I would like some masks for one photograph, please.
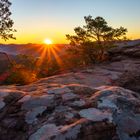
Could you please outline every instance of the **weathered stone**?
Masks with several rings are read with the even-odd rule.
[[[50,94],[62,94],[71,92],[71,91],[68,87],[65,87],[61,88],[55,88],[51,90],[48,90],[47,93]]]
[[[72,90],[73,93],[78,94],[85,95],[83,94],[88,95],[94,94],[92,93],[99,91],[89,86],[77,84],[71,84],[67,86]]]
[[[118,107],[110,100],[103,97],[99,100],[101,101],[98,101],[98,108],[110,108],[116,110],[114,109],[118,109]]]
[[[28,124],[31,124],[36,122],[37,120],[36,116],[37,118],[37,116],[42,114],[46,109],[46,107],[44,106],[39,106],[41,107],[34,108],[26,113],[26,115],[25,119]]]
[[[20,91],[11,91],[5,98],[4,96],[4,101],[8,104],[12,102],[17,101],[25,95],[25,93]]]
[[[4,89],[0,89],[0,97],[2,98],[8,96],[6,95],[10,95],[8,94],[13,90]]]
[[[73,110],[72,109],[72,108],[68,106],[64,106],[60,105],[61,106],[56,106],[55,110],[53,111],[58,112],[65,112]]]
[[[124,72],[119,78],[115,80],[115,84],[119,86],[121,86],[125,88],[127,88],[134,91],[139,92],[140,92],[140,85],[139,87],[140,79],[140,74],[139,69],[136,69],[136,70]]]
[[[78,113],[71,108],[72,107],[66,106],[59,106],[54,109],[56,110],[54,110],[52,115],[50,116],[53,116],[49,118],[49,123],[54,123],[58,125],[65,125],[67,123],[71,123],[75,121],[76,120],[75,115]]]
[[[139,140],[140,136],[139,131],[140,133],[140,113],[139,115],[137,114],[135,115],[131,113],[127,112],[123,112],[123,113],[116,115],[115,114],[114,120],[117,125],[118,125],[117,130],[117,132],[120,138],[120,140]]]
[[[80,132],[81,125],[80,124],[76,124],[78,125],[72,127],[70,124],[70,126],[66,126],[62,127],[63,128],[59,130],[60,135],[59,133],[57,136],[55,136],[54,140],[65,140],[70,139],[68,140],[72,139],[70,140],[76,140],[78,137],[78,135]]]
[[[53,136],[57,135],[59,133],[58,130],[58,129],[55,124],[47,124],[41,127],[41,128],[36,131],[38,132],[36,132],[29,137],[29,140],[52,140],[50,138]]]
[[[28,101],[31,97],[31,95],[25,95],[23,98],[18,101],[19,102],[23,102]]]
[[[54,106],[54,101],[55,103],[54,96],[52,95],[42,95],[44,96],[37,97],[33,97],[23,103],[22,108],[23,109],[28,110],[41,106],[51,107]]]
[[[5,105],[5,101],[4,103],[2,99],[0,99],[0,111]]]
[[[80,108],[84,107],[86,104],[86,102],[85,101],[81,99],[82,100],[72,102],[71,104],[70,102],[70,106]]]
[[[62,97],[63,101],[65,101],[74,100],[79,98],[79,96],[73,93],[65,93],[67,94],[63,94]]]
[[[109,111],[104,111],[104,112],[99,110],[99,109],[94,108],[90,108],[88,109],[84,109],[79,112],[80,116],[89,120],[91,120],[95,122],[100,121],[108,120],[108,121],[112,122],[113,118],[112,117],[112,113],[108,112]]]

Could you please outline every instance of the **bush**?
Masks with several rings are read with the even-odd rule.
[[[35,70],[36,66],[36,61],[38,60],[34,57],[29,55],[22,54],[18,54],[20,55],[17,55],[15,59],[16,59],[16,64],[22,65],[22,67],[25,67],[27,69],[33,71],[31,70]]]
[[[49,61],[46,59],[44,59],[42,63],[39,67],[39,70],[38,75],[41,79],[43,77],[55,75],[60,69],[60,67],[57,62],[58,61],[54,60]]]
[[[34,82],[37,78],[36,79],[36,74],[28,70],[22,69],[18,69],[20,70],[12,71],[9,76],[5,81],[5,84],[18,84],[23,85],[28,84]]]

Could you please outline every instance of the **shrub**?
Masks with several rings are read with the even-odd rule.
[[[36,63],[37,59],[35,57],[28,55],[22,54],[20,54],[16,56],[16,63],[20,65],[22,65],[22,67],[24,67],[29,70],[31,70],[31,71],[36,69]]]
[[[56,60],[53,60],[49,61],[46,59],[44,59],[44,60],[40,66],[39,65],[39,69],[38,76],[40,77],[44,77],[53,75],[57,73],[60,69],[60,67]]]
[[[33,82],[37,79],[36,74],[31,71],[24,69],[19,69],[15,71],[12,71],[8,77],[5,81],[6,84],[18,84],[23,85],[28,84]]]

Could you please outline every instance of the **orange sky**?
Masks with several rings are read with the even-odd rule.
[[[43,43],[46,38],[53,40],[53,43],[58,44],[64,43],[68,43],[66,39],[65,34],[74,34],[73,30],[75,27],[84,25],[84,21],[83,17],[88,15],[92,15],[93,17],[100,16],[104,17],[110,25],[116,28],[122,26],[128,29],[128,38],[132,39],[136,39],[140,38],[140,27],[139,29],[140,21],[140,14],[139,16],[140,10],[139,6],[140,4],[140,0],[129,0],[125,1],[119,0],[116,1],[112,0],[82,0],[78,1],[74,0],[42,0],[41,2],[38,0],[12,0],[12,4],[11,9],[12,13],[13,13],[11,18],[15,21],[14,28],[17,29],[17,33],[15,35],[17,39],[15,40],[4,41],[0,40],[0,43],[15,43],[19,44],[34,43]]]

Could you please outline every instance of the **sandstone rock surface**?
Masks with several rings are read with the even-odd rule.
[[[104,64],[86,68],[78,71],[50,77],[42,79],[29,85],[23,86],[0,86],[0,140],[140,140],[140,85],[139,87],[140,79],[140,46],[128,47],[121,47],[110,50],[109,54],[110,56],[110,61]]]
[[[23,87],[19,91],[10,89],[8,91],[0,90],[1,100],[4,104],[0,110],[0,132],[1,140],[28,140],[26,139],[33,140],[92,140],[90,139],[99,140],[138,140],[140,137],[139,133],[140,129],[140,94],[120,87],[114,86],[109,86],[99,87],[94,90],[92,86],[87,88],[94,92],[87,92],[82,93],[80,87],[84,87],[79,85],[70,85],[61,85],[63,89],[64,87],[68,89],[61,93],[61,92],[58,93],[56,89],[61,88],[59,83],[52,94],[48,93],[40,92],[38,94],[35,92],[30,93],[30,91],[22,91]],[[11,94],[15,95],[15,100],[11,100]],[[52,88],[44,88],[45,89],[49,91]],[[75,88],[77,93],[75,93]],[[5,93],[3,96],[3,91]],[[79,89],[79,92],[76,90]],[[17,94],[21,94],[20,96]]]

